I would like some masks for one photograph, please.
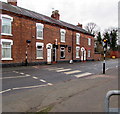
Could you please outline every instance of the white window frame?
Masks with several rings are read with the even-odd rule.
[[[11,23],[10,24],[10,33],[2,33],[2,25],[1,28],[1,35],[13,36],[12,33],[12,27],[13,17],[12,17],[8,15],[3,14],[2,13],[1,18],[3,24],[3,18],[8,19],[10,19]]]
[[[80,45],[80,34],[78,33],[76,33],[76,44],[79,45]]]
[[[3,58],[1,53],[1,60],[13,60],[12,55],[12,50],[11,46],[13,45],[13,40],[3,39],[1,39],[1,52],[2,54],[3,44],[4,43],[10,43],[10,47],[11,51],[10,49],[11,54],[10,52],[10,58]]]
[[[88,45],[91,46],[91,38],[88,38]]]
[[[91,55],[91,50],[88,50],[88,56],[90,59]]]
[[[64,42],[65,44],[66,36],[66,30],[64,29],[60,29],[60,34],[61,42]],[[63,36],[64,34],[64,38]]]
[[[60,58],[63,59],[65,59],[65,51],[65,47],[60,47]],[[61,51],[63,51],[64,53],[64,57],[61,57]],[[64,48],[64,50],[61,49],[62,48]]]
[[[44,59],[44,43],[38,42],[36,42],[36,59]],[[37,49],[38,51],[37,46],[42,46],[42,49],[43,57],[37,57]]]
[[[44,34],[43,36],[44,32],[44,25],[40,23],[36,23],[36,39],[40,39],[43,40],[44,38]],[[37,27],[40,26],[42,27],[42,30],[39,31],[42,31],[42,37],[38,37],[38,31],[37,33],[38,29]]]
[[[80,58],[80,47],[78,46],[76,46],[76,58]]]

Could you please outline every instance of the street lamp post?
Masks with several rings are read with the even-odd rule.
[[[105,60],[107,48],[107,39],[103,39],[103,45],[104,51],[104,55],[103,68],[103,74],[105,74],[105,68],[106,64],[105,66]]]

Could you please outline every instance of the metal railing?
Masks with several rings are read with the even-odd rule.
[[[112,91],[108,91],[107,95],[106,93],[105,104],[105,111],[108,112],[119,112],[120,113],[119,110],[120,112],[120,109],[118,108],[110,108],[110,97],[116,95],[120,95],[120,90],[110,90]]]

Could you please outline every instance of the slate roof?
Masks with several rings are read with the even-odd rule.
[[[73,30],[79,31],[85,34],[87,34],[93,36],[95,36],[91,34],[85,30],[77,26],[64,22],[60,20],[57,20],[47,16],[37,13],[33,11],[28,10],[17,6],[11,5],[7,3],[3,2],[0,3],[2,3],[2,7],[0,7],[0,9],[14,13],[26,16],[32,18],[40,20],[46,22],[53,24],[55,24],[61,26],[66,27]]]

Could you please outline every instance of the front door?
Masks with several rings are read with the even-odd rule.
[[[56,48],[53,48],[53,62],[56,62]]]

